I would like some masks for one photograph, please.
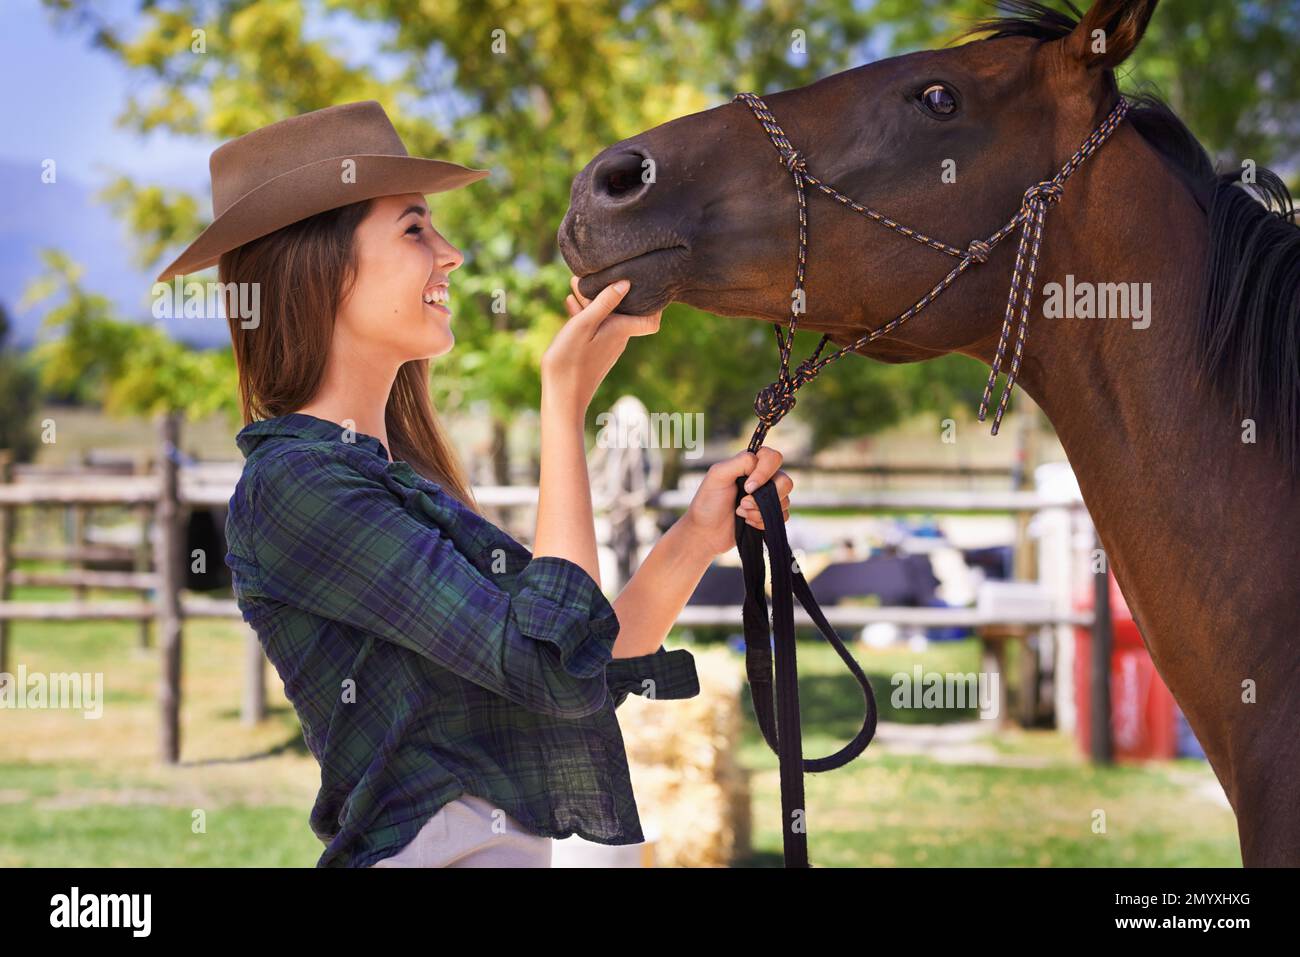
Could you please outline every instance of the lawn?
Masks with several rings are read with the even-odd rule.
[[[67,709],[0,712],[0,866],[312,866],[322,849],[306,822],[320,776],[273,670],[268,667],[270,715],[259,727],[244,727],[239,719],[243,635],[237,622],[194,621],[185,628],[181,765],[158,764],[157,657],[153,649],[141,649],[137,625],[107,623],[14,623],[8,667],[33,672],[103,672],[105,713],[97,720]],[[1208,796],[1215,779],[1203,761],[1095,770],[1081,760],[1070,740],[1053,731],[1009,732],[976,749],[976,760],[905,753],[889,743],[886,725],[878,742],[848,768],[806,778],[812,860],[821,866],[1040,865],[1062,866],[1169,865],[1240,866],[1232,813]],[[805,753],[819,756],[835,750],[857,730],[859,693],[830,648],[809,642],[799,652]],[[760,737],[751,717],[740,757],[752,772],[755,855],[740,866],[780,866],[779,785],[776,761]],[[887,721],[888,675],[920,663],[928,670],[973,671],[978,667],[972,642],[937,644],[924,652],[855,650],[874,681]],[[56,589],[17,589],[16,599],[60,598]],[[1099,810],[1105,815],[1106,833],[1093,832]]]
[[[810,856],[816,866],[1241,866],[1234,819],[1206,762],[1190,759],[1096,769],[1083,759],[1071,738],[1052,730],[1008,730],[989,735],[988,742],[931,756],[909,753],[889,743],[888,724],[862,756],[844,768],[805,777]],[[861,694],[829,646],[807,642],[799,650],[805,755],[818,757],[832,753],[854,735],[861,722]],[[889,676],[921,663],[926,671],[977,672],[978,646],[972,641],[933,643],[920,654],[903,649],[879,651],[855,645],[854,654],[872,679],[883,722],[898,718],[889,707]],[[755,857],[752,866],[780,866],[778,763],[751,720],[741,761],[752,770]]]

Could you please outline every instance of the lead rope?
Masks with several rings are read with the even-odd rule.
[[[795,393],[833,360],[892,332],[921,311],[973,264],[986,263],[992,250],[1019,225],[1021,234],[1001,335],[977,415],[984,422],[996,378],[1002,370],[1013,321],[1018,323],[1011,360],[990,433],[997,435],[1022,359],[1046,210],[1061,200],[1065,179],[1109,138],[1130,108],[1123,98],[1052,179],[1030,186],[1016,215],[988,238],[972,240],[964,250],[945,244],[858,203],[808,172],[804,155],[794,148],[760,96],[741,92],[734,97],[750,106],[794,180],[798,201],[798,257],[788,336],[777,322],[773,324],[780,355],[780,376],[756,395],[754,408],[759,421],[747,448],[753,454],[758,452],[767,434],[796,404]],[[743,616],[747,674],[760,730],[779,760],[785,867],[809,867],[803,773],[831,770],[846,764],[867,748],[876,730],[877,708],[870,682],[822,612],[790,552],[780,502],[772,479],[752,493],[764,521],[762,533],[737,516],[735,528],[746,588]],[[854,211],[914,241],[960,260],[944,278],[898,317],[826,357],[819,358],[830,336],[823,335],[814,352],[791,373],[788,364],[800,315],[804,312],[807,256],[807,187],[809,183]],[[803,759],[798,698],[798,683],[792,595],[796,596],[816,626],[846,664],[864,694],[864,724],[851,742],[833,755],[818,759]],[[764,544],[772,564],[772,618],[769,626],[765,593]],[[737,479],[737,507],[745,495],[743,476]]]

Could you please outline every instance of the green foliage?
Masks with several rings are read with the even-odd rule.
[[[47,4],[141,80],[120,119],[141,134],[157,128],[225,140],[285,117],[346,101],[374,98],[383,104],[411,152],[493,169],[493,176],[471,188],[432,196],[435,223],[468,257],[456,283],[456,349],[435,364],[433,390],[439,406],[485,399],[503,421],[540,400],[539,358],[563,320],[569,273],[557,253],[555,231],[567,205],[572,175],[604,146],[647,127],[724,102],[735,87],[791,86],[852,65],[870,20],[849,1],[753,6],[734,0],[684,0],[655,4],[538,2],[525,5],[498,0],[466,4],[417,3],[394,0],[325,0],[328,15],[382,26],[385,38],[378,58],[359,56],[329,39],[329,27],[295,0],[245,0],[198,5],[186,2],[142,2],[130,34],[99,16],[88,0],[59,0]],[[748,329],[675,305],[652,342],[634,342],[593,401],[593,415],[625,391],[637,391],[652,408],[710,412],[710,427],[746,428],[753,394],[773,376],[770,331],[753,323]],[[203,228],[194,199],[135,181],[124,172],[104,192],[138,237],[140,262],[153,263]],[[121,354],[122,331],[114,329],[93,367],[125,369],[109,357]],[[791,31],[810,25],[809,56],[799,64],[789,54]],[[153,400],[138,381],[112,387],[118,399]],[[142,351],[165,363],[157,342]],[[87,345],[96,337],[83,327],[77,330]],[[229,394],[234,383],[212,383]],[[506,46],[492,45],[496,29]]]
[[[1300,185],[1300,118],[1294,106],[1300,99],[1300,50],[1296,43],[1296,5],[1280,0],[1168,0],[1159,4],[1137,51],[1117,72],[1123,89],[1151,90],[1164,98],[1226,170],[1238,166],[1245,159],[1287,170],[1293,187]],[[977,21],[994,15],[991,0],[878,0],[872,10],[881,22],[893,26],[892,47],[899,53],[950,42]],[[1067,11],[1067,0],[1046,0],[1048,5]],[[1076,7],[1087,10],[1091,0],[1073,0]]]
[[[572,175],[606,145],[664,121],[723,103],[735,90],[795,87],[857,64],[868,40],[899,52],[942,45],[993,8],[984,0],[792,0],[760,4],[738,0],[668,0],[659,3],[486,0],[451,4],[433,0],[139,0],[135,19],[103,20],[93,0],[44,0],[60,21],[118,60],[135,84],[120,121],[141,134],[157,129],[223,141],[279,119],[342,102],[373,98],[383,103],[410,152],[492,169],[494,175],[468,188],[432,196],[435,224],[468,258],[456,282],[456,349],[434,364],[434,395],[441,408],[485,399],[502,422],[539,401],[539,358],[563,320],[569,272],[558,255],[555,232],[568,203]],[[1292,107],[1300,96],[1300,60],[1283,3],[1182,0],[1160,5],[1146,40],[1125,69],[1125,84],[1155,84],[1217,156],[1285,166],[1300,146],[1300,127]],[[753,394],[776,375],[776,351],[767,325],[717,318],[678,304],[667,309],[659,335],[633,341],[593,401],[593,414],[633,390],[653,409],[709,412],[708,432],[748,435]],[[155,329],[128,332],[120,322],[96,332],[88,326],[108,320],[103,304],[84,294],[55,325],[78,337],[46,375],[76,395],[107,388],[116,404],[139,411],[174,402],[189,409],[233,405],[234,380],[227,352],[206,357],[166,344]],[[812,419],[817,444],[883,427],[921,409],[947,412],[983,375],[962,357],[894,368],[846,356],[802,395],[795,415]],[[153,264],[199,233],[206,221],[195,199],[122,174],[103,192],[138,238],[140,262]],[[375,50],[344,44],[341,23],[365,27]],[[804,39],[806,52],[792,53],[795,38]]]
[[[189,194],[152,185],[140,186],[128,177],[118,175],[98,194],[126,223],[137,241],[135,261],[143,268],[147,268],[160,260],[168,250],[184,246],[202,231],[206,223],[200,214],[198,201]]]
[[[921,411],[932,411],[937,419],[973,417],[988,376],[988,368],[976,360],[956,353],[920,364],[878,364],[854,355],[847,355],[826,367],[818,376],[815,385],[798,393],[799,410],[812,427],[814,447],[824,447],[835,442],[877,432]],[[796,354],[801,355],[815,347],[815,342]]]
[[[44,387],[53,397],[81,403],[101,401],[108,412],[121,415],[149,415],[175,409],[197,419],[223,409],[234,419],[238,414],[234,358],[230,350],[194,350],[170,338],[160,327],[114,319],[108,298],[86,291],[81,283],[82,268],[58,250],[42,251],[47,270],[30,285],[23,303],[32,304],[51,298],[59,301],[48,310],[41,329],[50,334],[33,349]]]
[[[10,450],[15,462],[27,462],[31,460],[39,443],[35,425],[35,417],[41,397],[37,372],[22,354],[7,346],[11,323],[7,309],[0,302],[0,407],[6,411],[0,418],[0,449]]]

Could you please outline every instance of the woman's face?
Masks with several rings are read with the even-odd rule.
[[[341,306],[335,324],[335,344],[346,358],[392,365],[445,354],[454,345],[448,296],[450,272],[462,264],[464,256],[432,227],[424,197],[416,192],[376,198],[355,233],[357,272],[354,285]]]

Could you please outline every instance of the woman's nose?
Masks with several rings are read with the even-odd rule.
[[[458,268],[464,261],[464,255],[459,249],[444,240],[441,248],[439,251],[439,257],[440,261],[448,271]]]

